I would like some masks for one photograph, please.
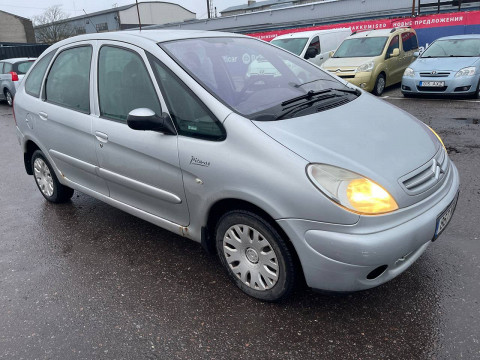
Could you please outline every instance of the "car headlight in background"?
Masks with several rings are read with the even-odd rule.
[[[374,61],[370,61],[370,62],[365,63],[361,65],[357,68],[357,72],[371,72],[373,70],[374,66]]]
[[[458,71],[455,75],[455,77],[473,76],[474,76],[476,72],[476,68],[474,67],[467,67]]]
[[[415,73],[413,69],[407,67],[403,75],[403,76],[408,77],[414,77]]]
[[[369,215],[374,215],[387,213],[398,209],[398,206],[394,198],[382,187],[373,181],[354,172],[330,165],[324,164],[311,164],[307,166],[307,173],[310,179],[316,187],[337,204],[355,213]]]

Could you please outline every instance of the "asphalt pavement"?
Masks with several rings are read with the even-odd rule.
[[[263,303],[248,297],[232,285],[216,259],[204,253],[198,244],[161,229],[76,191],[71,203],[53,205],[44,200],[31,177],[25,173],[22,154],[16,138],[12,110],[4,103],[0,104],[0,182],[0,359],[473,359],[480,358],[480,107],[480,100],[403,99],[397,86],[385,93],[383,99],[413,114],[436,130],[442,138],[460,172],[461,192],[455,215],[444,233],[409,270],[392,281],[375,289],[342,296],[319,294],[307,289],[300,289],[286,302],[279,304]]]

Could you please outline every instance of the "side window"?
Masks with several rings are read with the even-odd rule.
[[[125,122],[130,111],[139,108],[148,108],[154,111],[157,115],[161,115],[161,106],[156,92],[146,67],[141,57],[133,51],[127,49],[110,46],[102,46],[100,50],[98,64],[98,88],[100,111],[100,116],[111,119]]]
[[[386,57],[385,57],[386,59],[390,58],[391,53],[392,54],[394,49],[399,49],[399,37],[397,34],[390,42],[390,43],[387,50]]]
[[[9,63],[4,63],[4,67],[3,72],[5,74],[9,73],[13,71],[13,64]]]
[[[49,64],[55,53],[55,50],[46,55],[37,62],[35,64],[32,70],[28,76],[26,80],[25,87],[25,91],[30,95],[37,97],[39,96],[43,78],[45,74],[47,68]]]
[[[0,74],[3,74],[3,70],[4,64],[3,62],[0,62]]]
[[[415,33],[411,32],[407,32],[402,34],[402,38],[403,48],[405,52],[418,49],[418,41]]]
[[[149,54],[149,59],[162,92],[173,120],[180,136],[181,135],[211,140],[223,140],[226,136],[224,129],[215,117],[208,109],[193,93],[190,89],[157,59]]]
[[[315,49],[316,55],[320,54],[321,50],[320,45],[320,41],[318,36],[317,36],[313,38],[309,45],[307,49],[307,51],[308,53],[308,49],[312,48]]]
[[[55,60],[47,76],[46,83],[46,101],[79,111],[87,113],[90,111],[89,88],[90,70],[92,51],[92,46],[81,46],[62,51]]]

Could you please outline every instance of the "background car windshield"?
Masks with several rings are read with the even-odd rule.
[[[20,62],[15,64],[14,67],[14,71],[18,73],[17,74],[21,75],[26,74],[26,73],[30,68],[33,65],[34,61],[32,60],[27,60],[29,61]]]
[[[330,88],[337,89],[347,89],[345,85],[311,64],[290,53],[253,38],[233,38],[221,37],[219,38],[201,38],[180,40],[159,44],[178,64],[216,97],[242,115],[247,116],[276,106],[287,100],[306,94],[309,90],[317,91]]]
[[[286,39],[280,39],[272,40],[271,43],[282,48],[291,52],[297,55],[300,55],[304,48],[306,43],[308,40],[308,38],[290,38]]]
[[[436,41],[427,48],[424,52],[421,57],[423,58],[430,57],[480,57],[480,39],[448,39],[444,40],[440,40]]]
[[[365,57],[371,57],[380,55],[383,52],[385,44],[388,38],[386,37],[366,37],[362,38],[347,39],[343,42],[336,51],[333,57],[336,58]]]

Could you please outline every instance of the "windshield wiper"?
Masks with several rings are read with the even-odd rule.
[[[285,101],[281,103],[282,107],[298,101],[306,99],[309,100],[313,98],[313,96],[329,93],[333,92],[331,91],[336,91],[358,95],[359,95],[359,91],[355,89],[340,89],[328,88],[323,90],[315,91],[311,90],[305,94]],[[324,99],[324,97],[320,97],[322,98],[315,99],[315,101]],[[333,96],[329,96],[329,97],[338,96],[336,95],[331,95]]]

